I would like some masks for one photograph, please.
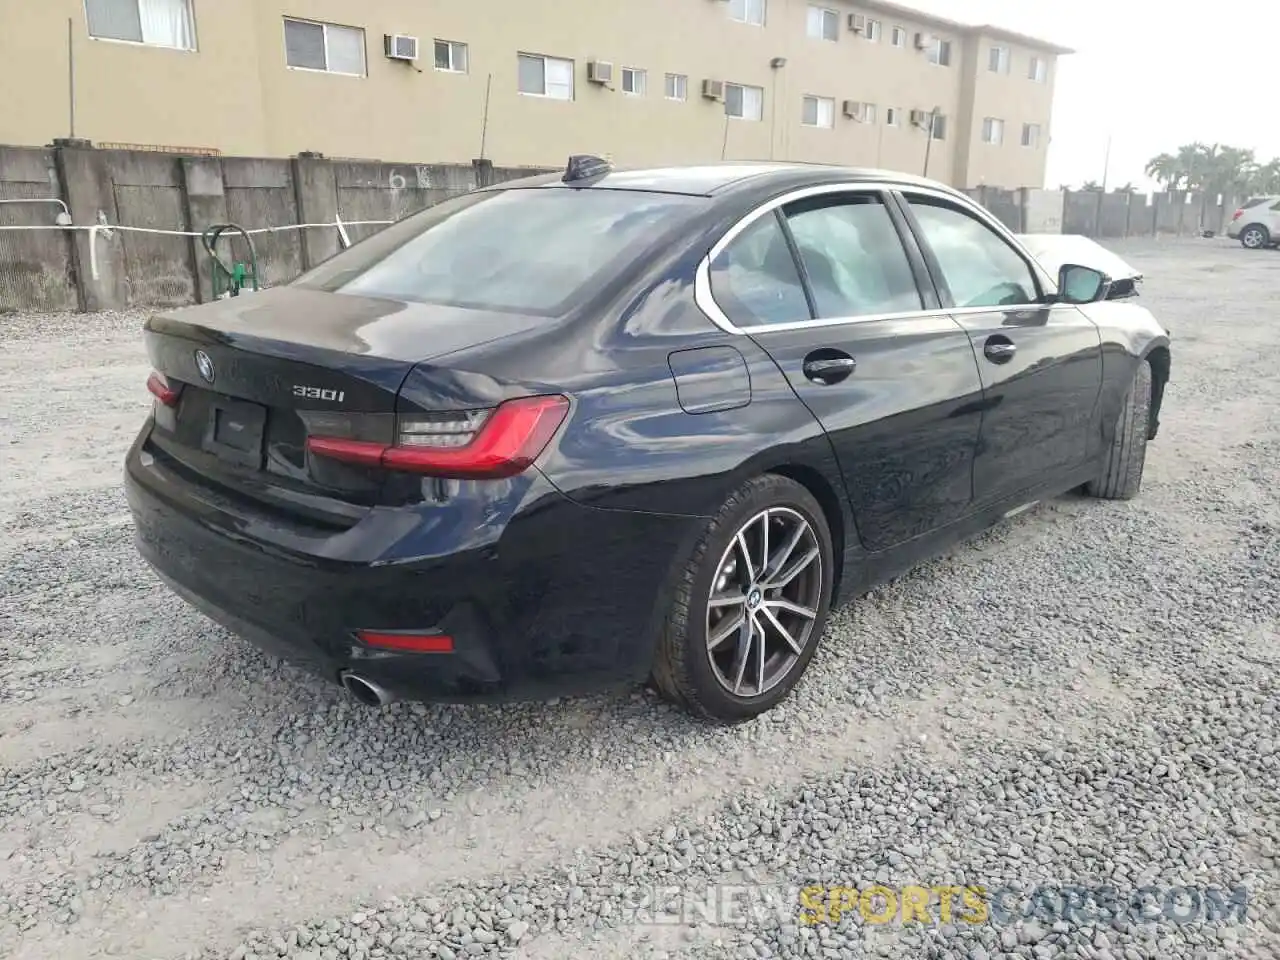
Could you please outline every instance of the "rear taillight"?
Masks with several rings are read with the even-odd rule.
[[[506,401],[489,410],[436,414],[415,414],[398,416],[395,442],[389,445],[373,441],[312,435],[307,441],[308,452],[340,461],[445,478],[470,479],[495,479],[513,476],[524,471],[538,458],[563,422],[569,408],[569,399],[559,395],[522,398]]]
[[[159,402],[169,407],[176,406],[179,396],[180,388],[170,383],[165,376],[154,370],[147,379],[147,388]]]
[[[1244,207],[1236,210],[1232,218],[1233,221],[1238,219],[1242,217],[1244,213]]]

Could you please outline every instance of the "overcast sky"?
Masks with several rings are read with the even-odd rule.
[[[904,0],[912,6],[963,22],[995,24],[1061,43],[1079,52],[1059,60],[1047,178],[1048,187],[1102,179],[1108,132],[1112,135],[1109,186],[1131,181],[1146,189],[1143,168],[1150,157],[1196,140],[1254,149],[1262,160],[1280,155],[1280,124],[1275,121],[1276,53],[1280,38],[1280,0],[1216,0],[1205,7],[1147,0]]]

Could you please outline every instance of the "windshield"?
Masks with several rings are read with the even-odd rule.
[[[473,309],[555,316],[571,310],[673,228],[687,221],[699,207],[699,198],[648,192],[599,189],[526,188],[468,194],[429,208],[347,250],[295,281],[300,286],[343,294],[437,304]]]

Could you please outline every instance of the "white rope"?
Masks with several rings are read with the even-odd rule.
[[[93,281],[100,279],[97,257],[97,235],[104,232],[108,239],[117,231],[167,236],[188,237],[202,237],[204,232],[194,231],[168,230],[117,225],[95,224],[84,226],[4,226],[0,225],[0,231],[35,231],[42,230],[65,231],[83,231],[89,233],[90,270]],[[336,217],[334,223],[316,224],[295,224],[273,227],[257,228],[245,231],[249,236],[283,232],[291,230],[320,229],[337,229],[344,248],[349,247],[350,241],[345,227],[356,226],[387,226],[397,222],[382,220],[345,222]],[[238,232],[223,235],[236,237]]]

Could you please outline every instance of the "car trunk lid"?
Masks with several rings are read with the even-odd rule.
[[[373,506],[403,502],[421,489],[411,478],[391,476],[380,459],[320,455],[307,444],[316,436],[386,446],[396,442],[398,417],[416,413],[440,420],[448,411],[480,411],[527,390],[429,361],[494,338],[516,335],[548,319],[359,297],[288,287],[152,317],[143,334],[155,374],[148,384],[157,397],[150,447],[187,481],[251,500],[258,506],[316,523],[348,527]],[[400,390],[412,372],[414,388],[403,397]]]

